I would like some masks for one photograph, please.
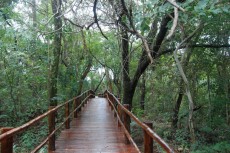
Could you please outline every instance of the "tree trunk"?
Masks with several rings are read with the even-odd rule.
[[[141,87],[141,91],[140,106],[143,111],[144,110],[145,102],[146,87],[146,77],[144,72],[142,76],[141,86],[140,89]]]
[[[122,63],[122,77],[123,97],[123,103],[128,104],[130,104],[130,108],[132,108],[132,101],[136,87],[141,76],[147,68],[150,63],[150,59],[147,55],[146,50],[143,48],[141,57],[139,58],[139,62],[133,77],[132,76],[132,80],[129,75],[129,63],[130,59],[129,54],[129,48],[128,33],[125,28],[121,27],[121,35]],[[149,32],[147,40],[148,42],[146,43],[150,49],[152,58],[154,58],[154,59],[158,57],[158,53],[168,30],[168,26],[167,28],[168,23],[172,20],[170,16],[168,15],[167,15],[162,18],[158,34],[156,35],[158,24],[156,21],[157,20],[153,21],[151,28]],[[118,25],[123,25],[126,24],[125,19],[126,21],[126,16],[129,20],[132,20],[132,14],[129,14],[124,0],[120,1],[118,1],[117,5],[113,5],[113,3],[111,3],[112,9],[113,7],[116,13],[119,18],[118,21]]]
[[[108,68],[106,67],[104,67],[106,76],[107,85],[109,88],[110,92],[114,93],[113,92],[112,82],[110,77]]]
[[[122,83],[123,89],[123,103],[125,104],[129,104],[130,106],[131,109],[132,107],[132,101],[135,90],[135,88],[132,83],[129,76],[129,64],[130,60],[129,53],[129,46],[128,33],[126,31],[122,30],[122,62],[122,74],[123,80],[122,78],[123,84]]]
[[[92,66],[92,58],[90,57],[86,57],[88,58],[87,65],[83,73],[80,78],[78,86],[77,95],[80,95],[81,94],[84,82],[85,79],[90,71],[90,70]]]
[[[49,79],[49,96],[50,106],[56,106],[57,104],[57,85],[58,75],[59,63],[61,52],[61,48],[62,30],[62,21],[60,17],[61,13],[61,0],[52,0],[52,11],[54,15],[54,31],[55,29],[53,44],[53,56],[54,58],[51,67]]]
[[[125,104],[129,104],[131,107],[132,102],[132,98],[133,94],[131,93],[132,87],[131,81],[129,75],[129,59],[130,61],[129,54],[129,40],[127,31],[123,30],[121,31],[122,41],[121,45],[122,47],[122,77],[123,85],[122,83],[123,89],[123,103]]]
[[[104,74],[97,86],[94,90],[95,94],[96,93],[101,84],[105,77],[105,74]]]
[[[120,97],[121,95],[121,88],[120,77],[116,74],[114,72],[114,77],[113,82],[117,89],[117,96]]]
[[[210,81],[210,77],[208,73],[207,74],[207,85],[208,95],[209,107],[208,111],[209,119],[210,128],[211,127],[212,117],[212,111],[211,98],[211,94]]]
[[[184,93],[183,89],[184,91],[184,85],[183,80],[184,79],[180,78],[180,82],[179,86],[178,97],[176,103],[174,107],[172,121],[172,126],[173,130],[176,130],[178,127],[177,128],[179,112],[180,108],[183,98]],[[186,70],[189,63],[190,58],[192,54],[192,49],[188,49],[187,52],[185,52],[182,58],[181,63],[185,71],[186,74]]]
[[[32,3],[32,13],[33,23],[33,27],[36,28],[37,26],[37,9],[36,0],[32,0],[31,5]]]
[[[228,80],[227,91],[227,97],[228,101],[226,101],[226,121],[229,126],[230,124],[230,103],[229,105],[230,97],[230,80]]]
[[[157,23],[154,21],[152,25],[151,29],[148,36],[148,43],[150,47],[151,45],[152,50],[151,54],[154,59],[158,58],[157,54],[165,37],[168,30],[167,26],[171,19],[169,16],[164,16],[166,17],[163,17],[160,27],[160,29],[156,37],[156,40],[153,42],[152,43],[154,36],[155,38],[156,29]],[[146,54],[146,52],[143,48],[142,53],[142,54],[139,60],[138,66],[132,79],[131,83],[131,87],[132,89],[130,95],[132,95],[133,96],[138,82],[141,76],[145,71],[149,65],[150,64],[150,60],[148,58]],[[132,96],[131,100],[133,98]]]
[[[87,64],[84,71],[83,71],[81,76],[80,77],[80,78],[77,91],[77,95],[80,95],[81,94],[84,82],[85,79],[90,71],[91,68],[93,63],[92,64],[93,60],[92,62],[92,57],[91,57],[88,55],[89,51],[86,41],[84,32],[85,31],[81,30],[82,40],[84,51],[86,54],[85,58],[87,59]]]
[[[176,130],[178,126],[177,125],[178,121],[178,117],[179,111],[183,97],[183,93],[184,95],[183,90],[183,82],[181,81],[179,89],[179,93],[175,106],[173,111],[172,126],[173,129]]]

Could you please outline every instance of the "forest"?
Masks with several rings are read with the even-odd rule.
[[[153,129],[157,133],[178,152],[189,153],[230,153],[230,6],[229,0],[0,0],[0,127],[17,127],[27,122],[48,110],[49,106],[55,106],[89,89],[95,90],[96,93],[102,93],[106,90],[112,91],[117,97],[121,97],[121,103],[130,104],[132,112],[143,121],[148,120],[153,122]],[[30,152],[47,134],[47,121],[45,120],[32,128],[15,137],[14,152],[19,153]],[[136,143],[142,143],[141,132],[134,123],[130,123]],[[57,122],[62,118],[57,115]],[[157,147],[159,152],[164,152]]]

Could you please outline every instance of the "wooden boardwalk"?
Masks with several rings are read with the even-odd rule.
[[[105,98],[92,98],[88,103],[78,115],[78,118],[74,118],[71,123],[71,128],[63,130],[58,138],[56,142],[56,150],[51,153],[137,153],[137,151],[133,145],[129,144],[125,144],[125,139],[123,130],[117,126],[117,120],[114,118],[108,103]]]

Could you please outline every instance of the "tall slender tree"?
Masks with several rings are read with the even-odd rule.
[[[53,13],[54,31],[53,50],[53,59],[51,62],[50,72],[49,77],[49,96],[50,106],[54,106],[57,105],[57,85],[58,77],[59,63],[61,54],[61,50],[62,32],[62,26],[61,11],[61,7],[62,1],[60,0],[52,0],[52,11]]]

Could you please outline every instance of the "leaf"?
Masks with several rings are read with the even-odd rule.
[[[213,14],[217,14],[221,13],[221,11],[218,7],[218,9],[211,10],[211,11]]]
[[[150,25],[150,20],[148,18],[144,18],[142,22],[141,23],[141,30],[142,32],[150,30],[149,23]]]
[[[5,119],[9,117],[6,115],[0,115],[0,119]]]
[[[194,8],[194,11],[198,13],[197,14],[201,15],[205,15],[204,11],[205,13],[205,9],[207,5],[208,1],[204,0],[201,0],[201,2],[200,0]]]
[[[229,9],[230,7],[228,6],[224,6],[222,10],[224,11],[222,12],[229,13]]]
[[[197,7],[200,9],[204,9],[207,5],[208,1],[206,0],[202,0],[198,2]]]

